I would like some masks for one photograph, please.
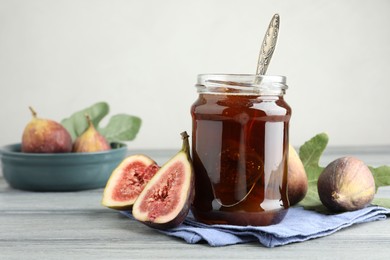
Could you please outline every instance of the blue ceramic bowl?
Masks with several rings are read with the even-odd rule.
[[[87,153],[52,153],[48,154],[40,153],[25,153],[21,152],[21,144],[15,144],[9,145],[0,148],[2,171],[4,177],[10,186],[16,189],[35,191],[72,191],[92,189],[105,187],[106,184],[113,170],[125,158],[127,151],[127,145],[120,143],[111,143],[112,149],[107,151]]]

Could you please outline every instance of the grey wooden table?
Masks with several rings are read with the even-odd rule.
[[[361,259],[390,259],[390,220],[380,221],[356,225],[326,237],[269,249],[256,243],[244,244],[214,248],[204,244],[189,245],[181,240],[163,235],[137,222],[131,220],[114,211],[101,206],[102,189],[74,192],[30,192],[11,189],[0,174],[0,259],[178,259],[193,258],[228,259],[232,258],[243,259]],[[321,164],[325,164],[340,156],[350,154],[358,157],[373,166],[384,165],[390,165],[390,147],[384,147],[344,148],[328,148],[323,157]],[[175,153],[170,151],[143,151],[161,163]],[[378,196],[390,198],[390,186],[378,190]]]

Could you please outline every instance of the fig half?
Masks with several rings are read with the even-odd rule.
[[[160,229],[166,229],[175,227],[179,225],[183,222],[189,211],[194,197],[194,175],[192,163],[189,152],[189,143],[187,133],[183,131],[182,136],[183,142],[182,149],[166,163],[165,163],[148,183],[143,190],[134,204],[132,210],[133,217],[137,220],[149,226]]]
[[[331,211],[336,212],[351,211],[360,209],[368,205],[373,200],[375,193],[375,181],[371,172],[367,166],[360,160],[356,158],[348,156],[337,159],[330,163],[324,170],[319,177],[317,182],[318,192],[321,202]]]
[[[132,155],[124,159],[113,171],[105,187],[103,195],[102,204],[107,207],[120,210],[131,209],[134,203],[146,185],[159,169],[159,167],[155,161],[144,155],[141,154],[137,155]]]

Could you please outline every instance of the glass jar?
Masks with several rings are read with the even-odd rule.
[[[195,173],[195,197],[192,209],[193,214],[198,221],[211,224],[252,225],[261,226],[279,223],[284,217],[289,206],[287,195],[287,177],[288,167],[287,163],[289,142],[289,122],[291,115],[291,109],[283,97],[287,88],[285,76],[269,76],[230,74],[203,74],[198,76],[197,89],[199,96],[191,108],[192,122],[192,154]]]

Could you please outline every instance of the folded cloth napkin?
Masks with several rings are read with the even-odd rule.
[[[300,242],[329,235],[339,230],[355,224],[386,219],[387,215],[390,215],[390,209],[376,206],[371,206],[359,210],[331,215],[327,215],[312,211],[306,210],[301,207],[291,207],[282,222],[278,224],[267,226],[245,226],[223,225],[209,225],[197,222],[190,213],[184,222],[178,227],[167,230],[158,230],[166,235],[180,238],[191,244],[201,242],[206,242],[211,246],[222,246],[257,241],[267,247],[272,247],[279,246],[295,242]],[[123,211],[121,213],[133,219],[131,212]]]

